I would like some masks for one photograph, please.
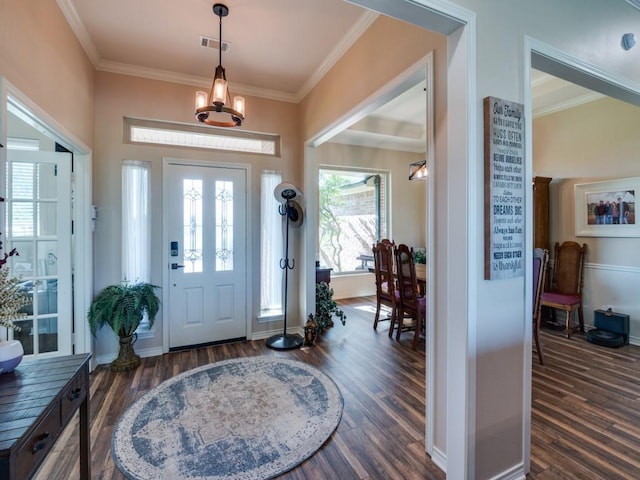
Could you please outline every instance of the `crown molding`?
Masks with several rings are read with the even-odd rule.
[[[537,109],[533,112],[533,118],[536,118],[548,115],[567,109],[575,107],[601,99],[606,96],[596,92],[593,92],[575,97],[563,102],[555,103],[548,107]]]
[[[557,80],[557,78],[549,74],[547,74],[543,72],[544,74],[536,78],[531,81],[531,85],[533,88],[538,87],[539,87]]]
[[[58,5],[76,37],[85,51],[94,68],[98,69],[101,59],[100,55],[87,30],[81,20],[75,8],[70,0],[57,0]]]
[[[175,72],[144,67],[116,62],[106,61],[101,61],[96,69],[101,71],[155,80],[194,86],[199,88],[210,89],[212,80],[211,78],[182,74]],[[246,95],[291,103],[298,103],[297,95],[274,90],[263,89],[241,84],[233,83],[229,86],[233,93]]]
[[[378,18],[379,14],[368,9],[354,25],[341,41],[330,53],[324,61],[305,82],[297,94],[297,101],[300,102],[327,73],[345,53],[372,24]]]
[[[59,7],[90,60],[96,70],[150,79],[195,86],[209,89],[212,82],[210,78],[201,77],[117,62],[103,60],[73,5],[70,0],[57,0]],[[273,100],[291,103],[299,103],[335,64],[343,54],[347,51],[378,17],[377,13],[367,10],[309,78],[298,92],[292,93],[266,89],[235,83],[232,86],[235,93]]]

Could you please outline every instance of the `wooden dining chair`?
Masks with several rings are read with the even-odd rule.
[[[380,310],[383,305],[387,306],[390,310],[390,316],[384,320],[390,319],[392,327],[397,313],[398,295],[394,274],[394,262],[393,251],[394,243],[385,239],[373,245],[372,249],[374,260],[374,269],[376,289],[376,311],[373,328],[377,330],[378,323],[380,319]]]
[[[392,319],[392,325],[389,331],[389,335],[392,336],[394,323],[397,322],[396,340],[399,340],[402,331],[407,329],[404,324],[405,317],[413,318],[414,322],[410,329],[414,330],[413,349],[417,348],[418,341],[420,334],[424,329],[426,313],[426,298],[419,296],[415,269],[413,249],[404,244],[400,244],[395,249],[396,273],[399,296],[399,304],[395,322]]]
[[[541,305],[551,308],[552,316],[555,320],[555,310],[563,310],[565,314],[566,332],[567,338],[571,338],[572,328],[572,313],[577,310],[580,332],[584,332],[584,322],[582,304],[582,298],[585,258],[587,250],[587,244],[580,245],[572,241],[566,241],[560,245],[557,241],[554,248],[554,255],[553,270],[550,290],[542,293],[541,300]]]
[[[533,254],[533,309],[532,320],[533,334],[537,353],[541,365],[544,364],[542,347],[539,338],[541,310],[541,298],[545,283],[546,273],[549,257],[549,253],[547,249],[535,248]]]

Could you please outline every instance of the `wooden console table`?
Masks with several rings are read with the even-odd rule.
[[[89,392],[89,354],[81,354],[43,359],[25,360],[11,373],[0,374],[0,478],[4,480],[21,480],[31,478],[43,461],[55,442],[75,413],[79,408],[80,452],[80,479],[90,480]]]

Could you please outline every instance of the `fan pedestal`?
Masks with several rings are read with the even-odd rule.
[[[298,348],[302,346],[303,342],[303,338],[296,334],[280,334],[272,336],[267,339],[266,344],[269,348],[280,350],[286,350]]]

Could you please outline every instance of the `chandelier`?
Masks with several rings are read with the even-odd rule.
[[[224,68],[222,64],[222,18],[228,15],[229,11],[228,6],[217,3],[213,5],[213,13],[219,17],[219,63],[215,70],[215,74],[209,95],[203,91],[196,91],[196,106],[195,115],[198,121],[212,126],[225,127],[233,127],[240,126],[245,117],[245,101],[243,97],[237,96],[233,97],[233,107],[231,107],[230,94],[228,90],[227,82]],[[230,121],[226,116],[230,116]]]
[[[423,180],[427,178],[428,172],[426,165],[426,160],[422,160],[417,162],[411,163],[409,167],[409,180]]]

